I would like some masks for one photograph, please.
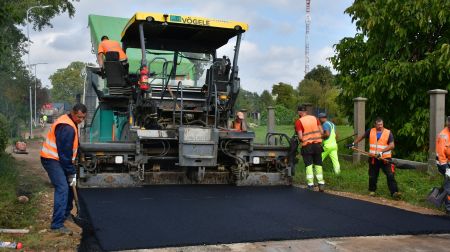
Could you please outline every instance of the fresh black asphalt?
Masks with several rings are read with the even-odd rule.
[[[429,216],[371,203],[293,187],[239,187],[223,185],[197,186],[154,186],[137,188],[103,189],[97,188],[81,189],[79,193],[82,204],[92,226],[100,246],[106,251],[177,246],[281,240],[329,237],[407,234],[450,233],[450,219],[440,216]]]

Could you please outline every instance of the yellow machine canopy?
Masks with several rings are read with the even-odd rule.
[[[227,21],[200,17],[169,14],[138,12],[129,20],[122,32],[121,40],[126,48],[141,48],[139,28],[140,29],[141,24],[145,41],[145,49],[192,52],[205,53],[210,53],[224,45],[233,37],[248,30],[248,24],[234,21]]]

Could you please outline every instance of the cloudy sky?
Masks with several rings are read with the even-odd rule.
[[[244,34],[239,59],[241,85],[244,89],[260,93],[265,89],[271,90],[272,85],[281,82],[288,83],[296,87],[304,77],[305,61],[305,0],[211,0],[207,1],[191,0],[153,0],[149,1],[139,0],[98,0],[92,1],[83,0],[74,3],[76,10],[75,16],[71,20],[66,13],[51,20],[54,28],[46,28],[40,32],[30,31],[30,37],[33,42],[31,49],[31,63],[44,62],[48,65],[37,65],[37,75],[47,87],[51,85],[48,77],[58,69],[67,67],[70,62],[77,61],[96,63],[95,55],[92,54],[88,24],[88,14],[94,14],[129,18],[137,11],[200,16],[245,22],[249,24],[249,30]],[[334,54],[333,45],[337,43],[344,37],[355,35],[355,26],[348,15],[344,14],[344,10],[352,4],[353,0],[312,0],[311,7],[310,57],[310,70],[319,64],[331,66],[327,58]],[[231,56],[232,45],[222,47],[218,55],[225,54]]]

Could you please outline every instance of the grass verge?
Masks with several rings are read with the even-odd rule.
[[[353,127],[346,125],[338,125],[336,127],[339,138],[337,140],[343,139],[353,135]],[[256,137],[255,140],[256,143],[264,143],[266,134],[267,132],[267,126],[258,126],[251,129],[255,132]],[[276,132],[283,133],[287,134],[290,138],[294,133],[294,125],[276,125],[275,130]],[[352,137],[349,141],[351,143],[353,139]],[[348,142],[346,141],[341,141],[344,142]]]
[[[29,179],[24,176],[20,176],[15,160],[10,156],[6,154],[2,154],[0,157],[0,226],[8,228],[22,228],[27,227],[33,224],[33,217],[36,213],[36,203],[32,193],[37,192]],[[30,200],[27,204],[20,203],[16,198],[21,195],[28,196]],[[19,178],[24,180],[20,181],[19,182]]]
[[[38,214],[40,196],[39,192],[43,190],[43,183],[39,178],[20,173],[21,165],[13,158],[7,154],[0,154],[0,228],[15,229],[30,229],[30,233],[19,238],[15,235],[9,234],[0,234],[0,241],[15,241],[19,240],[27,245],[39,243],[39,235],[36,233],[31,233],[36,224],[36,218]],[[26,203],[20,203],[17,198],[17,197],[22,195],[27,196],[30,200]]]
[[[336,191],[350,192],[363,195],[368,195],[368,165],[366,161],[354,166],[350,161],[340,160],[341,168],[341,175],[335,175],[332,169],[332,165],[329,159],[326,159],[323,165],[324,169],[324,176],[327,188]],[[425,172],[417,170],[412,170],[396,169],[396,180],[400,191],[403,195],[402,200],[411,204],[424,207],[436,209],[426,201],[426,197],[433,187],[439,187],[442,183],[442,176],[437,174],[432,176]],[[387,186],[386,176],[380,171],[377,187],[377,196],[389,199],[391,199],[390,193]],[[296,172],[294,182],[298,184],[306,184],[306,178],[303,160],[300,158],[299,163],[296,168]],[[442,208],[437,210],[445,211]]]

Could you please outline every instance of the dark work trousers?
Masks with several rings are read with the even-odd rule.
[[[314,143],[303,146],[302,146],[301,150],[301,154],[303,158],[306,167],[310,165],[315,165],[322,166],[322,157],[321,155],[323,151],[323,146],[319,143]]]
[[[444,201],[445,207],[447,212],[450,212],[450,179],[445,177],[446,176],[445,174],[446,168],[447,167],[438,165],[438,169],[440,173],[444,176],[444,182],[443,186],[442,186],[447,193],[446,198],[445,196]]]
[[[380,169],[383,171],[386,176],[387,180],[387,182],[391,195],[398,191],[397,183],[395,179],[393,166],[391,164],[375,158],[369,158],[369,191],[375,192],[377,189],[377,183]]]
[[[51,159],[41,158],[41,163],[44,168],[47,172],[51,182],[54,187],[54,201],[52,221],[51,225],[51,229],[56,229],[60,228],[64,226],[64,222],[69,215],[73,207],[72,200],[73,202],[73,193],[69,185],[67,176],[64,171],[59,162],[59,161]]]

